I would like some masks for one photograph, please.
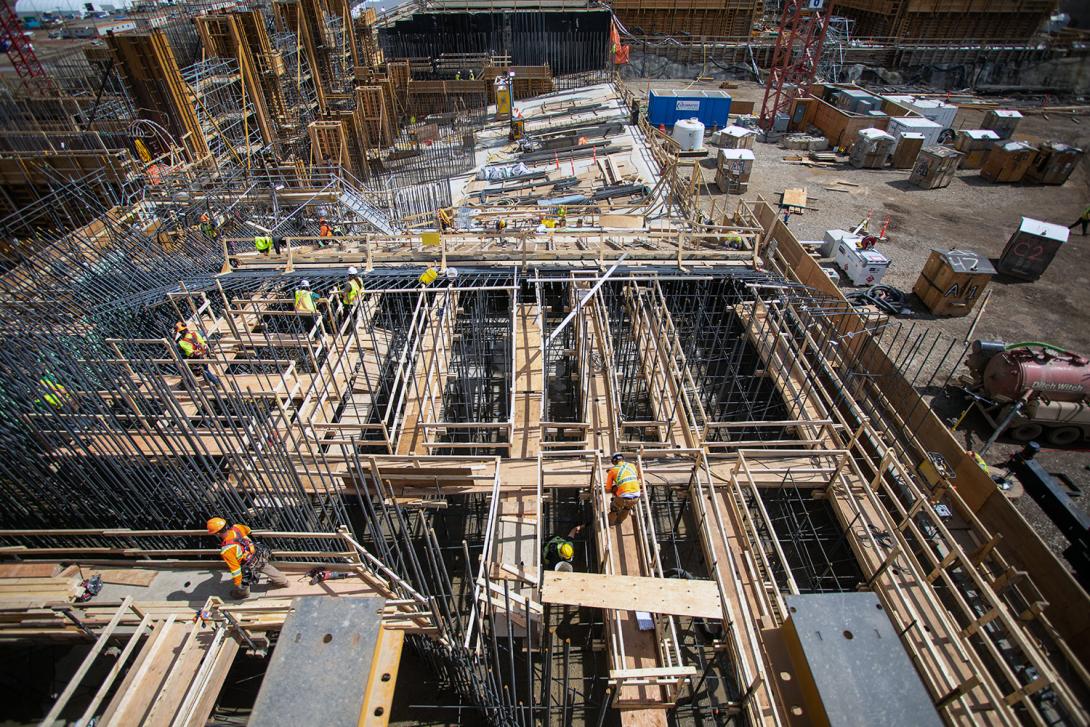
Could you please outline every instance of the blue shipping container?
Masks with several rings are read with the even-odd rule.
[[[731,96],[722,90],[700,91],[660,90],[650,90],[647,113],[649,122],[654,126],[664,125],[669,128],[681,119],[698,118],[710,132],[715,126],[721,129],[727,127],[731,101]]]

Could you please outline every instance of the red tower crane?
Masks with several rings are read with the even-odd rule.
[[[833,4],[833,0],[784,0],[778,35],[767,80],[760,116],[760,126],[767,132],[771,131],[777,115],[788,113],[794,99],[809,95],[809,89],[820,63],[825,38]]]
[[[52,90],[52,82],[36,55],[31,44],[24,34],[22,26],[15,11],[15,0],[0,0],[0,51],[7,54],[24,88],[30,92],[48,92]]]

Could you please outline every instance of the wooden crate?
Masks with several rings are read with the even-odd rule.
[[[1046,185],[1063,185],[1067,180],[1083,156],[1083,150],[1058,142],[1049,141],[1041,145],[1025,175],[1025,180]]]
[[[892,157],[892,167],[896,169],[911,169],[914,165],[925,140],[922,134],[915,132],[906,132],[902,134]]]
[[[947,187],[953,179],[962,155],[960,152],[943,146],[929,146],[921,150],[909,178],[910,183],[922,189],[933,189]]]
[[[973,251],[953,249],[948,251],[932,250],[913,288],[913,292],[918,296],[931,313],[937,316],[956,317],[964,316],[973,310],[996,271],[987,258]]]
[[[1069,230],[1064,226],[1023,217],[1019,228],[1008,241],[999,259],[997,267],[1002,274],[1025,280],[1036,280],[1045,272],[1058,251],[1068,240]]]
[[[983,165],[987,155],[998,140],[998,135],[992,130],[986,129],[978,130],[962,130],[957,132],[953,147],[965,155],[960,164],[960,169],[980,169]]]
[[[994,146],[988,153],[981,169],[981,176],[990,181],[1002,183],[1011,183],[1021,181],[1025,176],[1035,158],[1037,149],[1025,142],[1008,142],[1004,144]]]

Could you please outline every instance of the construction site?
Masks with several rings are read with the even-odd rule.
[[[121,10],[98,40],[60,40],[24,30],[12,0],[0,6],[0,380],[0,723],[5,725],[160,726],[430,725],[688,727],[700,725],[1085,725],[1090,723],[1090,378],[1090,124],[1090,33],[1059,22],[1056,2],[741,0],[436,0],[364,7],[344,0],[269,0],[148,5]]]

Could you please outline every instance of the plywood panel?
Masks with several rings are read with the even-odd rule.
[[[722,608],[716,583],[709,580],[690,580],[548,571],[544,575],[542,602],[588,607],[631,610],[673,615],[718,619],[722,618]]]

